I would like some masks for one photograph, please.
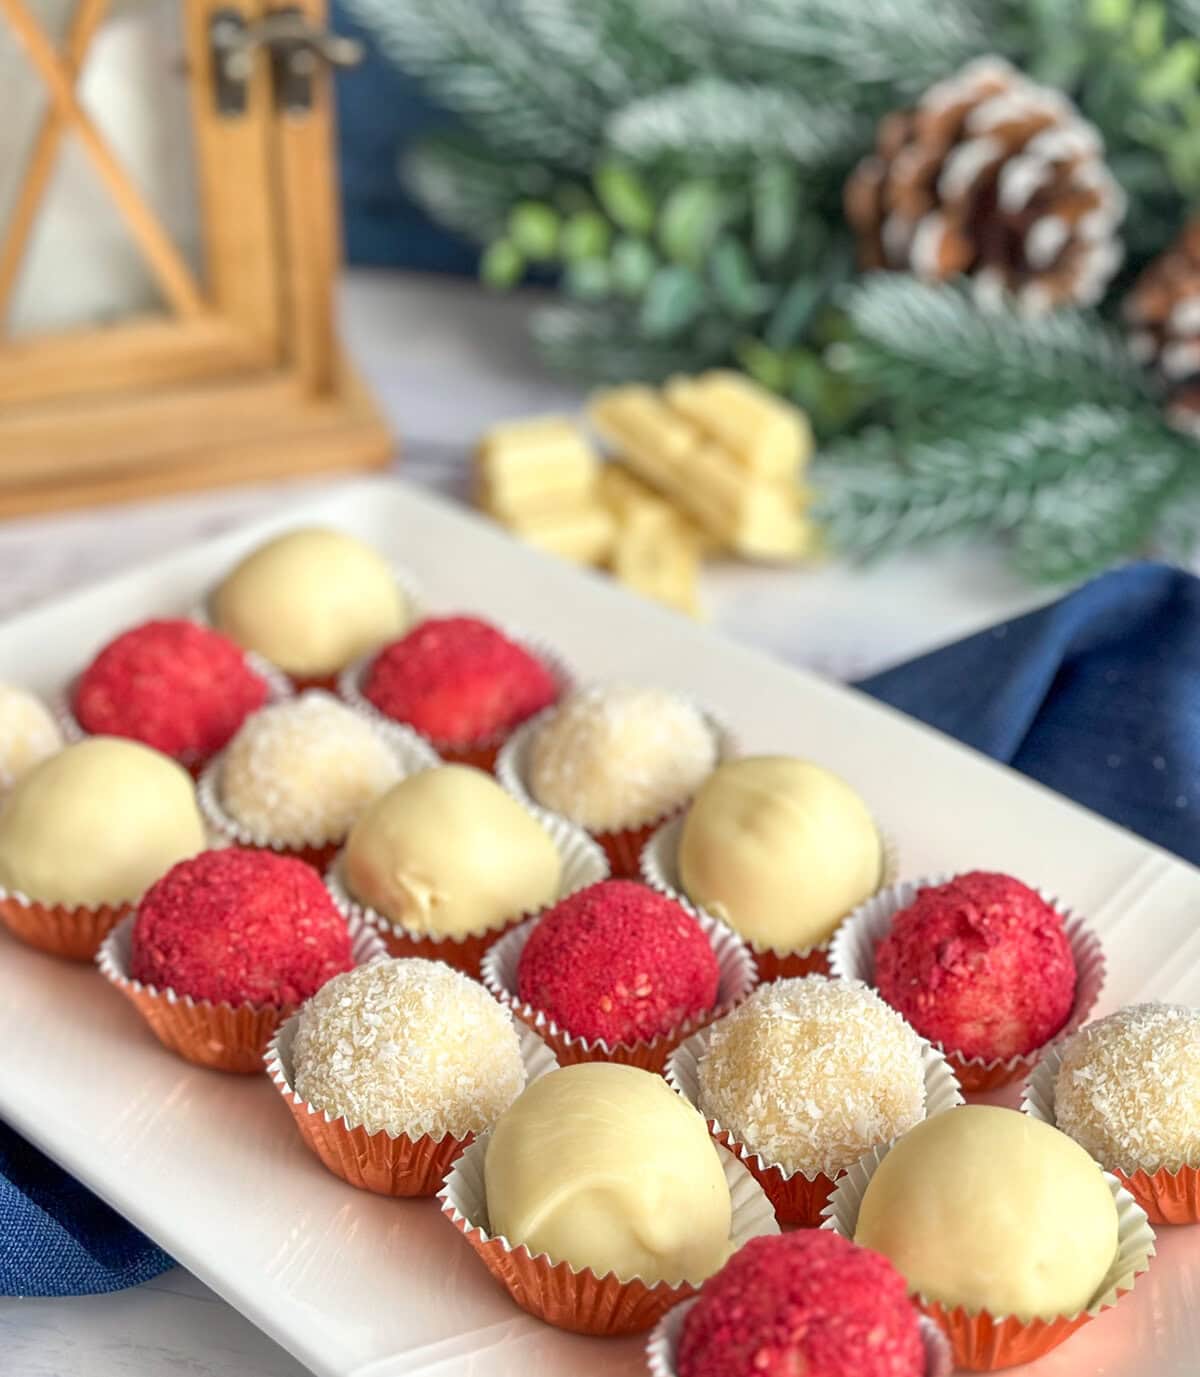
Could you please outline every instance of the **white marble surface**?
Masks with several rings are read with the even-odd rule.
[[[469,285],[395,275],[353,274],[345,286],[344,315],[347,343],[393,421],[403,449],[399,471],[410,479],[462,496],[469,443],[486,424],[506,416],[577,407],[582,392],[546,375],[531,358],[522,330],[529,299],[486,297]],[[718,629],[771,650],[782,658],[843,678],[861,675],[1030,607],[1048,596],[1008,576],[994,552],[976,549],[897,561],[866,571],[831,566],[816,570],[767,570],[728,565],[705,572],[704,601]],[[56,1300],[0,1299],[0,1377],[159,1377],[298,1377],[304,1369],[196,1279],[178,1268],[144,1287],[110,1296]],[[310,496],[324,485],[305,481],[0,525],[0,616],[276,509],[286,499]]]

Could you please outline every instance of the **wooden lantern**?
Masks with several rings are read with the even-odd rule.
[[[386,427],[338,348],[333,299],[339,253],[329,65],[349,58],[347,43],[324,34],[326,0],[161,0],[182,7],[184,55],[199,214],[200,261],[190,263],[78,94],[78,83],[94,38],[106,19],[108,0],[76,0],[64,37],[56,45],[32,0],[0,0],[0,41],[18,53],[45,90],[44,104],[0,228],[0,515],[386,463],[392,448]],[[17,333],[8,328],[14,293],[59,155],[70,139],[78,142],[156,289],[162,309],[76,327]]]

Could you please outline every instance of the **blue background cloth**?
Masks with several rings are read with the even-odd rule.
[[[1200,580],[1163,566],[1143,564],[1103,576],[1060,602],[869,679],[859,687],[1193,861],[1200,862]],[[64,1295],[112,1290],[148,1279],[171,1265],[168,1257],[11,1132],[0,1126],[0,1294]]]

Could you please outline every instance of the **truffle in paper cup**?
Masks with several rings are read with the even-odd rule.
[[[739,1141],[716,1120],[705,1115],[711,1135],[723,1146],[733,1152],[760,1184],[771,1203],[781,1224],[815,1226],[820,1223],[822,1211],[842,1174],[834,1179],[822,1172],[789,1171],[757,1154],[751,1146]],[[669,1057],[665,1073],[668,1084],[704,1115],[704,1109],[700,1102],[699,1063],[707,1051],[712,1029],[707,1027],[687,1038]],[[957,1079],[941,1052],[925,1040],[920,1038],[925,1087],[925,1118],[946,1112],[964,1103]]]
[[[1164,1167],[1152,1172],[1139,1168],[1131,1170],[1103,1161],[1102,1166],[1116,1176],[1144,1211],[1151,1222],[1157,1224],[1188,1224],[1200,1222],[1200,1170],[1185,1164],[1174,1170]],[[1055,1088],[1061,1063],[1062,1047],[1057,1045],[1046,1051],[1026,1081],[1021,1102],[1021,1111],[1054,1127],[1058,1127],[1055,1109]]]
[[[278,1028],[264,1055],[267,1073],[287,1104],[304,1143],[332,1173],[357,1188],[392,1197],[430,1197],[437,1194],[451,1166],[476,1136],[470,1133],[461,1138],[449,1134],[436,1139],[427,1134],[415,1138],[381,1129],[370,1133],[360,1124],[351,1124],[344,1115],[334,1116],[305,1101],[293,1088],[293,1047],[299,1016],[297,1012]],[[532,1031],[518,1027],[527,1085],[558,1066],[552,1052]]]
[[[1138,1276],[1147,1270],[1155,1251],[1154,1234],[1141,1207],[1115,1176],[1104,1173],[1118,1211],[1118,1250],[1112,1264],[1087,1308],[1075,1314],[1028,1320],[958,1307],[950,1308],[917,1292],[915,1302],[948,1335],[956,1366],[976,1371],[993,1371],[1034,1361],[1065,1341],[1080,1327],[1117,1303],[1119,1297],[1132,1289]],[[823,1226],[854,1240],[862,1199],[870,1180],[891,1147],[889,1143],[865,1155],[840,1180],[823,1213]]]
[[[629,827],[604,831],[588,831],[608,856],[614,877],[640,879],[640,857],[649,839],[671,819],[678,817],[688,805],[690,798],[681,800],[675,808]],[[505,744],[496,761],[496,774],[500,783],[517,798],[534,807],[542,807],[533,794],[528,777],[530,751],[534,738],[556,710],[552,707],[539,714],[517,730]],[[695,704],[715,742],[717,763],[735,758],[739,749],[732,732],[709,712]]]
[[[48,903],[34,899],[20,892],[0,888],[0,921],[20,941],[43,952],[75,961],[92,962],[101,944],[113,928],[136,909],[136,902],[88,906]]]
[[[516,914],[507,924],[459,935],[435,936],[410,931],[355,899],[349,889],[344,874],[344,852],[338,852],[326,875],[326,885],[336,905],[348,919],[356,919],[374,929],[381,937],[389,953],[394,956],[440,960],[478,979],[483,956],[504,934],[534,915],[526,913]],[[560,887],[555,902],[583,888],[608,878],[608,866],[604,855],[586,833],[542,810],[529,809],[550,836],[559,854],[561,865]]]
[[[658,1321],[647,1342],[646,1357],[650,1377],[679,1377],[677,1363],[678,1348],[687,1314],[695,1303],[694,1298],[675,1306]],[[923,1377],[950,1377],[953,1365],[949,1342],[935,1323],[926,1316],[920,1315],[918,1322],[925,1353],[925,1365]]]
[[[505,744],[522,728],[520,724],[470,743],[448,742],[424,737],[444,762],[471,765],[492,773],[498,767],[498,758]],[[573,684],[572,672],[558,651],[547,642],[502,625],[495,628],[539,661],[549,671],[557,686],[557,699],[561,699]],[[337,678],[337,692],[343,700],[360,711],[384,722],[393,722],[365,694],[365,682],[379,650],[349,665]]]
[[[596,1336],[616,1336],[649,1330],[674,1304],[695,1294],[697,1288],[688,1282],[648,1284],[637,1277],[624,1282],[611,1272],[599,1277],[590,1269],[575,1270],[568,1262],[553,1263],[545,1253],[533,1255],[525,1245],[514,1247],[505,1237],[490,1235],[484,1177],[484,1164],[489,1138],[483,1134],[458,1158],[438,1195],[444,1213],[469,1242],[488,1269],[524,1310],[557,1327]],[[752,1237],[779,1232],[770,1206],[757,1183],[733,1156],[718,1147],[732,1202],[731,1243],[735,1249]]]
[[[134,913],[129,913],[106,938],[95,957],[101,974],[129,1000],[162,1044],[181,1057],[203,1067],[244,1074],[260,1073],[264,1051],[277,1027],[295,1011],[296,1005],[214,1003],[142,983],[131,976]],[[353,919],[349,920],[353,964],[362,965],[385,954],[383,943],[372,929]]]
[[[639,863],[641,878],[653,887],[675,898],[686,899],[678,866],[678,853],[685,817],[681,815],[669,820],[655,831],[642,850]],[[757,964],[760,981],[764,983],[777,979],[830,971],[829,956],[833,938],[807,947],[793,950],[749,943]],[[882,856],[880,891],[895,883],[898,872],[898,854],[895,844],[880,828]]]
[[[964,1057],[961,1053],[942,1048],[964,1091],[976,1094],[994,1090],[1026,1076],[1046,1050],[1074,1032],[1086,1021],[1103,988],[1106,964],[1100,941],[1084,920],[1054,896],[1038,889],[1037,893],[1061,915],[1077,972],[1074,1002],[1066,1022],[1048,1043],[1028,1053],[1005,1058]],[[857,979],[875,987],[875,952],[878,942],[889,932],[894,915],[912,904],[921,888],[946,884],[953,876],[946,874],[895,884],[864,902],[834,935],[830,947],[830,974]]]
[[[518,991],[518,969],[523,948],[539,918],[530,918],[504,936],[485,954],[481,967],[481,979],[490,992],[550,1044],[562,1066],[591,1061],[613,1061],[660,1073],[674,1047],[697,1030],[723,1016],[748,996],[758,982],[753,960],[747,947],[731,930],[681,900],[681,906],[697,920],[712,948],[720,969],[717,1002],[714,1007],[652,1040],[610,1044],[573,1035],[535,1007],[520,999]]]

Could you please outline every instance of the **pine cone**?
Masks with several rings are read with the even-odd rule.
[[[1140,361],[1155,369],[1166,387],[1166,415],[1173,424],[1200,438],[1200,216],[1187,225],[1179,237],[1141,273],[1123,304],[1123,313],[1129,329],[1129,348]]]
[[[1126,208],[1123,193],[1106,166],[1102,138],[1061,92],[1035,84],[1000,58],[976,59],[953,77],[929,88],[914,110],[892,113],[880,122],[875,153],[860,162],[845,187],[845,215],[859,238],[861,266],[907,270],[930,281],[969,273],[982,299],[994,300],[1010,292],[1025,311],[1038,312],[1063,304],[1091,304],[1099,299],[1123,257],[1117,229]]]

